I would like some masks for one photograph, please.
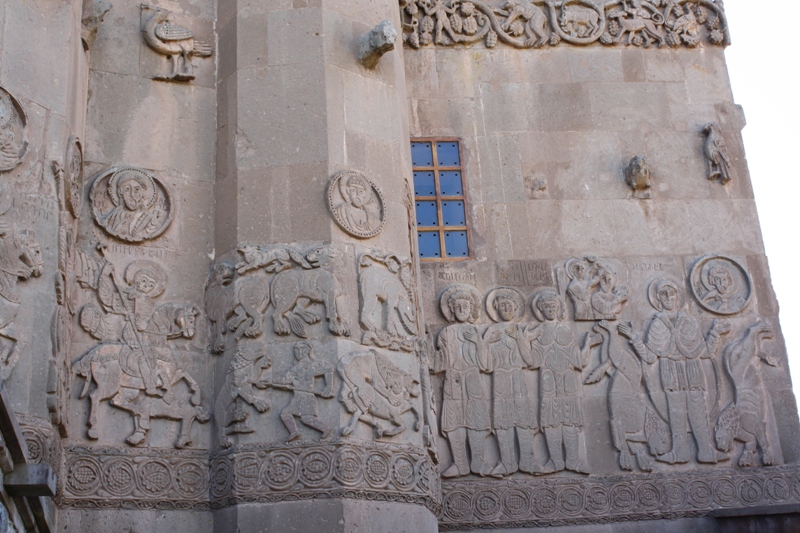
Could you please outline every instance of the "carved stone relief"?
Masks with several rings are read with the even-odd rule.
[[[728,455],[717,450],[712,439],[710,415],[718,406],[719,386],[710,378],[721,375],[716,357],[722,337],[730,332],[731,324],[724,320],[715,320],[704,337],[699,321],[684,311],[685,303],[681,284],[668,277],[651,282],[648,292],[649,300],[657,312],[652,318],[643,337],[629,328],[620,328],[620,333],[627,337],[639,358],[644,361],[643,372],[650,398],[659,416],[668,423],[671,437],[671,449],[665,453],[656,456],[656,460],[670,464],[686,463],[691,460],[690,432],[696,444],[698,463],[715,463],[729,459]]]
[[[729,39],[726,20],[721,0],[677,0],[666,2],[659,0],[609,0],[597,3],[586,0],[507,0],[494,2],[449,0],[399,0],[403,18],[404,40],[412,48],[435,44],[440,46],[469,45],[483,41],[488,49],[500,42],[515,48],[539,48],[547,45],[556,46],[563,42],[575,45],[588,45],[599,43],[606,45],[695,47],[703,43],[728,46]]]
[[[348,412],[353,414],[348,423],[341,431],[342,436],[347,436],[353,433],[359,421],[374,427],[376,439],[401,435],[408,428],[403,416],[407,412],[411,411],[414,416],[413,430],[419,432],[422,426],[422,419],[416,400],[421,394],[420,383],[418,379],[398,368],[390,359],[374,350],[350,352],[342,357],[337,368],[342,381],[340,400]]]
[[[395,42],[397,38],[397,31],[388,20],[384,20],[359,39],[358,58],[361,63],[366,67],[371,69],[376,67],[381,57],[390,51],[394,50]]]
[[[234,282],[235,270],[229,263],[223,262],[215,266],[206,287],[205,298],[205,311],[211,327],[211,351],[218,354],[223,352],[225,348],[225,334],[227,330],[227,320],[233,309],[232,290],[231,284]]]
[[[731,179],[730,158],[725,140],[719,124],[713,122],[705,125],[703,131],[705,135],[703,151],[705,157],[707,169],[707,178],[710,180],[718,179],[723,185],[728,183]]]
[[[83,203],[84,173],[84,164],[82,143],[76,136],[71,136],[68,140],[64,162],[64,171],[63,175],[64,191],[66,201],[66,205],[70,213],[77,219],[80,215]]]
[[[192,62],[193,57],[211,57],[213,49],[213,45],[195,38],[193,32],[186,28],[171,24],[169,20],[170,13],[164,9],[142,4],[141,9],[142,32],[144,40],[148,47],[158,54],[162,55],[170,61],[171,67],[170,75],[164,76],[158,76],[154,79],[169,81],[189,81],[195,78]]]
[[[341,228],[349,234],[362,239],[370,238],[380,234],[385,223],[385,202],[382,193],[379,188],[361,173],[356,171],[346,171],[336,174],[329,182],[327,193],[329,209],[334,219]]]
[[[361,305],[360,314],[360,323],[365,330],[362,336],[362,344],[409,352],[413,351],[417,329],[417,323],[412,264],[409,259],[385,252],[373,251],[361,256],[359,260],[359,271],[358,280]]]
[[[142,169],[130,167],[111,167],[94,176],[90,194],[95,222],[110,235],[126,242],[139,243],[157,238],[163,234],[172,222],[175,208],[170,191],[164,183],[152,174]]]
[[[548,194],[547,183],[546,179],[543,176],[536,175],[525,178],[525,186],[528,198],[533,200],[546,198]]]
[[[730,257],[719,255],[709,255],[699,260],[693,268],[690,276],[692,291],[698,303],[709,312],[721,315],[733,315],[739,313],[745,309],[751,301],[753,283],[747,270],[738,262]]]
[[[102,342],[73,363],[74,372],[85,380],[79,399],[90,398],[87,438],[97,440],[104,416],[100,403],[108,400],[110,406],[131,413],[134,429],[126,441],[130,446],[146,445],[152,417],[180,421],[180,431],[175,443],[176,449],[190,446],[192,442],[191,429],[194,421],[207,422],[210,418],[208,410],[202,406],[200,385],[179,363],[170,344],[173,339],[192,339],[195,333],[195,323],[200,311],[193,305],[167,303],[158,306],[157,300],[166,288],[167,276],[162,266],[148,260],[133,261],[126,268],[122,277],[117,275],[115,266],[103,257],[93,257],[81,251],[84,273],[81,279],[95,292],[99,305],[88,303],[80,312],[80,324],[85,331]],[[175,385],[184,381],[189,393],[186,399]]]
[[[9,184],[0,183],[0,381],[7,380],[22,354],[16,349],[21,336],[16,323],[16,318],[22,303],[19,284],[33,277],[42,276],[44,266],[40,246],[32,230],[20,230],[11,219],[10,213],[12,202]]]
[[[632,197],[639,199],[648,199],[652,198],[652,176],[645,157],[638,155],[631,159],[630,163],[624,170],[625,180],[629,187],[633,190]]]
[[[239,291],[239,305],[229,325],[237,331],[244,326],[251,334],[244,331],[245,335],[253,337],[261,335],[256,323],[261,320],[261,309],[267,309],[269,305],[273,306],[273,331],[280,336],[292,334],[302,338],[307,338],[306,325],[315,324],[326,318],[330,332],[338,336],[350,336],[350,329],[339,310],[338,299],[341,293],[341,284],[334,273],[335,261],[342,254],[330,245],[320,245],[305,252],[289,245],[272,245],[256,246],[248,245],[238,249],[244,260],[236,264],[237,273],[242,276],[261,270],[272,276],[269,293],[253,285],[254,292]],[[267,301],[257,301],[262,293]]]
[[[759,363],[765,363],[773,367],[778,366],[778,359],[775,355],[763,350],[763,342],[774,337],[774,333],[770,326],[761,321],[746,330],[741,338],[725,347],[722,359],[726,374],[730,379],[733,386],[735,400],[721,411],[715,426],[715,436],[717,447],[726,452],[732,451],[734,440],[744,443],[744,448],[738,460],[739,467],[748,467],[756,465],[757,452],[761,451],[761,463],[766,466],[783,464],[783,458],[777,454],[774,445],[770,442],[768,424],[774,421],[772,412],[767,406],[766,392],[762,381]]]
[[[28,147],[26,125],[27,127],[27,118],[24,110],[18,101],[4,89],[0,86],[0,172],[10,171],[19,165],[27,152]]]
[[[493,470],[485,461],[485,443],[491,429],[490,406],[490,394],[482,376],[490,372],[489,354],[477,329],[473,324],[480,317],[481,297],[475,288],[467,285],[453,285],[446,289],[440,297],[441,312],[450,324],[439,333],[432,372],[444,373],[443,398],[441,410],[441,430],[449,442],[454,463],[441,474],[447,478],[470,474],[487,475]],[[466,448],[469,440],[469,454]]]
[[[557,269],[560,283],[566,284],[566,293],[572,303],[574,311],[574,320],[579,321],[610,320],[616,320],[623,306],[628,299],[628,289],[626,285],[618,283],[617,268],[610,261],[590,256],[582,259],[576,258],[568,260],[564,266]],[[569,279],[568,283],[564,278]]]
[[[215,422],[217,426],[219,442],[222,448],[229,448],[235,443],[227,436],[233,434],[245,434],[255,432],[254,428],[247,423],[250,413],[246,405],[250,406],[260,413],[266,413],[271,407],[271,402],[260,394],[257,389],[263,390],[268,388],[272,381],[271,371],[272,359],[261,349],[239,348],[229,366],[223,386],[217,396],[215,404]]]

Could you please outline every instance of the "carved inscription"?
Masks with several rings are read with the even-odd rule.
[[[497,280],[500,284],[515,287],[532,287],[552,285],[554,283],[553,278],[552,267],[547,261],[514,260],[506,263],[497,264],[496,273]]]
[[[171,195],[166,185],[152,174],[142,169],[130,167],[112,167],[95,175],[90,195],[95,222],[110,235],[124,241],[136,243],[154,239],[162,235],[170,225],[174,216],[174,207]]]

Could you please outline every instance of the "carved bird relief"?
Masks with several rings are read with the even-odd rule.
[[[163,79],[178,81],[188,81],[195,78],[193,71],[192,56],[209,57],[212,53],[212,45],[203,41],[196,40],[190,30],[179,26],[173,25],[168,22],[169,13],[163,9],[146,6],[142,6],[143,14],[143,21],[142,32],[146,43],[152,50],[169,58],[171,62],[171,73],[169,77]]]

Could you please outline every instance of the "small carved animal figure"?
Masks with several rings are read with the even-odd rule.
[[[236,270],[241,275],[253,270],[256,270],[263,267],[269,272],[279,272],[291,268],[293,260],[304,267],[310,269],[311,267],[300,254],[295,251],[283,246],[270,246],[264,247],[249,245],[238,248],[245,260],[236,264]]]
[[[609,18],[616,18],[619,24],[620,30],[613,42],[618,44],[628,33],[628,44],[630,44],[632,39],[636,33],[641,31],[645,41],[645,46],[649,46],[652,40],[656,40],[658,48],[662,46],[666,39],[663,33],[656,25],[651,15],[645,10],[638,7],[634,4],[632,8],[619,11],[610,14]]]
[[[765,408],[765,391],[757,364],[762,361],[771,366],[778,366],[778,360],[774,355],[763,352],[760,345],[764,340],[773,338],[772,328],[760,321],[748,329],[741,339],[725,348],[723,355],[723,364],[734,386],[735,400],[719,415],[715,429],[715,438],[718,448],[726,452],[732,449],[733,441],[737,440],[745,444],[744,449],[739,459],[739,466],[750,467],[755,463],[757,447],[761,449],[763,463],[768,466],[780,463],[773,451],[767,435],[767,420],[768,412]]]
[[[706,136],[704,147],[704,151],[707,167],[709,181],[719,177],[721,184],[726,184],[731,180],[730,169],[730,158],[725,140],[719,125],[715,123],[707,123],[703,130]]]
[[[188,29],[167,23],[169,13],[162,9],[143,6],[144,11],[154,11],[144,21],[142,31],[146,44],[157,53],[167,56],[171,61],[171,72],[169,79],[177,81],[188,81],[195,78],[191,61],[192,56],[209,57],[212,53],[212,46],[208,43],[194,39],[192,32]]]
[[[311,270],[297,269],[285,270],[276,275],[271,284],[271,299],[275,308],[273,313],[274,331],[280,335],[287,335],[291,332],[302,338],[307,338],[303,323],[313,324],[322,319],[308,308],[313,303],[324,304],[329,330],[336,336],[350,336],[349,327],[340,315],[336,301],[338,285],[334,274],[325,268],[330,266],[339,253],[330,246],[324,246],[306,255],[306,259],[311,266]]]
[[[501,26],[502,30],[508,32],[512,24],[518,19],[522,19],[525,23],[525,33],[526,37],[525,46],[532,47],[540,47],[547,43],[550,34],[547,30],[548,20],[542,9],[532,3],[528,0],[507,0],[502,8],[509,11],[508,15],[505,21]]]
[[[650,188],[652,187],[651,172],[649,168],[645,157],[636,155],[630,162],[624,171],[627,184],[633,189],[635,198],[651,198]]]
[[[579,37],[585,37],[593,34],[599,30],[600,15],[596,11],[591,9],[573,6],[564,6],[559,19],[559,23],[563,31],[570,34],[575,34]]]
[[[375,428],[376,438],[398,435],[407,429],[402,415],[411,410],[415,416],[414,431],[422,429],[420,413],[411,399],[419,397],[421,390],[419,381],[399,369],[387,358],[374,350],[353,352],[343,356],[338,365],[338,371],[343,381],[340,398],[347,410],[353,414],[346,427],[342,429],[342,436],[350,435],[355,429],[359,420]],[[393,426],[388,428],[381,425],[381,421],[389,421]]]

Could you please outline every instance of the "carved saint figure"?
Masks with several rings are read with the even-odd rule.
[[[221,447],[226,448],[233,445],[233,440],[226,435],[251,433],[256,430],[246,422],[250,414],[244,404],[250,405],[260,413],[265,413],[270,409],[271,405],[269,400],[259,395],[256,389],[267,390],[271,381],[270,377],[263,374],[272,367],[272,359],[261,350],[239,349],[236,353],[228,369],[224,384],[218,395],[215,404],[215,419],[218,429],[218,436]]]
[[[86,380],[79,398],[91,397],[87,436],[91,439],[100,438],[96,426],[100,401],[109,400],[112,406],[133,413],[134,431],[125,441],[134,446],[145,444],[149,431],[151,418],[164,418],[181,421],[181,430],[174,447],[181,448],[191,445],[191,427],[194,421],[206,422],[210,418],[207,410],[202,406],[199,385],[189,374],[177,365],[167,340],[194,337],[199,309],[191,305],[165,304],[156,308],[155,299],[164,292],[167,280],[165,271],[154,262],[146,260],[134,261],[126,268],[124,285],[118,280],[113,264],[106,261],[102,263],[83,254],[83,262],[96,264],[89,269],[100,273],[90,286],[96,290],[102,309],[88,303],[81,312],[80,324],[88,333],[103,342],[73,363],[76,373]],[[181,381],[185,381],[191,395],[189,401],[176,398],[176,386]],[[89,392],[92,382],[97,387]]]
[[[628,290],[626,285],[617,285],[617,276],[614,270],[608,263],[593,256],[589,256],[583,259],[574,258],[567,261],[565,267],[566,275],[570,280],[566,288],[566,293],[569,297],[574,307],[576,321],[616,320],[627,298]],[[560,270],[562,277],[564,270]]]
[[[482,374],[490,372],[489,356],[478,330],[471,324],[478,318],[480,310],[480,296],[474,288],[466,285],[456,285],[448,288],[442,295],[440,305],[443,314],[450,324],[441,331],[438,338],[438,349],[435,354],[433,373],[444,373],[443,396],[441,419],[441,430],[449,441],[454,463],[441,474],[447,478],[467,475],[471,472],[480,475],[490,474],[491,468],[485,461],[485,442],[491,428],[489,395]],[[467,440],[469,440],[469,456],[467,450]]]
[[[730,158],[725,140],[720,127],[717,123],[707,123],[703,130],[705,134],[704,151],[707,167],[707,176],[709,180],[719,179],[722,184],[726,184],[731,180],[730,167]]]
[[[567,275],[570,280],[567,286],[566,291],[572,301],[574,308],[576,321],[588,321],[593,320],[593,315],[591,303],[591,297],[593,288],[597,285],[598,281],[589,271],[590,265],[596,262],[596,258],[590,257],[585,260],[579,259],[571,259],[567,261],[566,268]]]
[[[526,328],[525,335],[531,347],[532,363],[528,368],[539,370],[540,424],[545,436],[550,457],[543,470],[546,474],[567,469],[581,473],[588,473],[584,432],[582,370],[586,366],[590,348],[598,343],[596,338],[587,334],[584,340],[583,347],[579,347],[574,333],[570,327],[562,322],[566,317],[566,305],[560,295],[553,289],[542,289],[535,294],[532,301],[533,313],[542,324]],[[564,456],[566,450],[566,462]]]
[[[120,169],[111,169],[98,176],[92,188],[92,196],[95,218],[98,224],[113,236],[128,242],[140,242],[155,238],[164,232],[172,220],[171,204],[164,185],[157,181],[153,176],[141,169],[125,167]]]
[[[0,195],[5,198],[1,201],[4,205],[0,205],[0,381],[5,381],[18,362],[20,354],[16,349],[20,336],[16,326],[16,319],[21,303],[21,297],[18,286],[19,282],[42,275],[44,265],[39,244],[31,231],[18,231],[6,216],[11,204],[3,200],[10,200],[7,184],[0,184]]]
[[[534,435],[538,430],[537,404],[531,395],[526,384],[522,369],[534,366],[529,344],[525,340],[522,328],[518,321],[524,313],[524,297],[513,288],[500,288],[491,292],[487,300],[487,312],[497,323],[486,330],[483,338],[489,353],[489,365],[492,375],[492,400],[493,414],[492,427],[499,443],[500,461],[492,471],[491,475],[500,477],[511,474],[519,470],[529,473],[535,472]],[[516,456],[515,443],[519,445],[519,460]]]
[[[772,413],[767,407],[767,398],[758,363],[763,362],[773,367],[778,366],[778,358],[773,354],[763,351],[761,345],[765,340],[774,338],[772,328],[765,323],[759,322],[748,329],[740,339],[726,347],[723,354],[723,363],[727,374],[733,384],[735,396],[734,401],[724,409],[718,418],[715,430],[715,437],[718,448],[727,452],[732,451],[734,439],[744,443],[744,448],[738,462],[739,466],[746,467],[753,466],[756,460],[757,448],[761,451],[763,464],[769,466],[783,463],[782,457],[775,450],[768,436],[768,424],[773,422]]]
[[[728,266],[720,263],[713,264],[709,263],[703,270],[701,278],[707,290],[706,294],[702,298],[702,302],[708,307],[714,310],[722,312],[737,312],[745,306],[746,300],[739,293],[737,284],[733,274]]]
[[[302,423],[322,433],[321,439],[327,439],[331,434],[333,430],[319,418],[317,406],[317,396],[324,398],[333,398],[333,379],[334,367],[329,363],[314,359],[312,346],[309,342],[301,341],[296,344],[294,348],[295,363],[282,382],[273,382],[272,387],[293,391],[293,396],[289,404],[281,412],[280,417],[289,432],[288,441],[297,440],[300,436],[295,418],[299,418]],[[317,378],[322,378],[324,382],[324,387],[322,391],[317,390]]]
[[[350,435],[355,429],[359,420],[374,427],[376,438],[390,437],[403,433],[407,427],[402,415],[410,410],[415,416],[414,431],[421,430],[421,417],[413,399],[421,395],[420,381],[399,368],[389,359],[375,350],[348,353],[338,363],[338,371],[343,381],[340,398],[346,409],[352,416],[346,427],[342,428],[342,436]],[[385,427],[380,421],[388,421],[392,426]]]
[[[26,118],[23,110],[12,96],[0,87],[0,171],[8,171],[14,169],[22,160],[27,151],[28,144],[25,137]]]
[[[648,389],[654,404],[663,418],[669,422],[672,439],[672,449],[666,453],[658,456],[657,460],[671,464],[688,462],[691,458],[689,436],[691,432],[697,445],[697,461],[703,463],[715,463],[729,459],[727,455],[716,450],[713,445],[709,417],[709,412],[714,401],[708,397],[711,388],[713,398],[717,396],[715,386],[707,380],[706,361],[716,365],[715,358],[721,337],[730,331],[730,324],[726,321],[715,320],[706,337],[702,333],[700,323],[683,310],[684,304],[683,294],[677,282],[670,279],[660,279],[651,283],[649,293],[651,303],[658,312],[651,320],[643,341],[630,330],[623,333],[631,338],[631,343],[640,358],[652,367],[657,367],[661,386],[660,391],[646,368],[646,376],[649,380]]]
[[[169,76],[163,79],[178,81],[188,81],[196,78],[193,72],[192,57],[211,57],[213,48],[211,44],[195,39],[193,33],[188,29],[168,23],[169,14],[166,10],[143,5],[143,22],[142,31],[145,42],[156,53],[166,56],[171,62],[171,72]]]
[[[347,232],[357,237],[366,238],[377,235],[382,228],[384,222],[383,201],[374,185],[361,173],[354,171],[346,171],[338,174],[332,179],[329,188],[329,206],[338,224]],[[340,199],[336,198],[337,189]]]
[[[623,285],[618,287],[616,285],[616,275],[610,268],[601,265],[596,275],[598,282],[599,290],[592,295],[591,302],[594,320],[616,320],[621,310],[623,305],[627,300],[627,286]]]

